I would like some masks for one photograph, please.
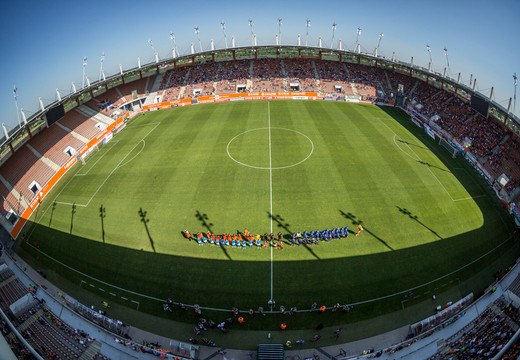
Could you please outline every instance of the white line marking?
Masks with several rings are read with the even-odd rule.
[[[308,159],[313,153],[314,149],[314,145],[311,139],[306,135],[298,131],[292,129],[273,127],[269,128],[259,128],[248,130],[237,135],[230,140],[227,145],[227,153],[230,158],[237,163],[244,166],[256,169],[265,170],[275,170],[288,168],[296,166],[302,163]],[[229,151],[230,144],[238,137],[249,132],[260,130],[265,130],[267,129],[270,131],[270,129],[285,130],[294,132],[299,134],[305,137],[311,144],[311,150],[307,157],[297,163],[285,166],[277,167],[271,168],[273,167],[260,167],[247,164],[241,162],[237,160],[232,157]]]
[[[270,187],[270,223],[271,235],[273,232],[273,212],[272,189],[272,165],[271,142],[271,137],[270,114],[270,104],[268,101],[268,118],[269,140],[269,165]],[[273,248],[274,247],[270,246],[271,266],[271,274],[270,295],[270,299],[273,299]],[[272,307],[271,310],[272,312]]]
[[[468,200],[483,197],[487,195],[480,195],[472,197],[468,197],[464,198],[454,199],[451,194],[446,188],[440,180],[431,169],[428,165],[427,167],[430,172],[435,178],[449,196],[453,202]],[[407,144],[406,144],[409,149],[418,157],[419,161],[422,161],[416,152]]]
[[[145,139],[150,133],[156,129],[156,127],[161,123],[158,123],[136,144],[114,168],[101,184],[91,197],[86,204],[74,204],[77,206],[83,207],[87,207],[96,195],[112,175],[116,170],[125,165],[130,161],[134,159],[135,157],[141,153],[144,148],[145,142],[144,138]],[[138,154],[128,161],[124,163],[123,162],[141,142],[143,142],[143,146],[141,150],[140,150]],[[62,202],[55,201],[57,202],[55,203],[66,205],[71,205],[73,204]]]
[[[378,118],[378,120],[390,130],[394,135],[393,140],[395,145],[402,151],[411,158],[416,161],[420,161],[423,162],[422,160],[414,150],[406,143],[405,143],[408,148],[414,153],[417,158],[418,159],[415,159],[409,154],[400,147],[396,142],[396,136],[400,138],[401,138],[399,135],[382,120]],[[427,167],[430,172],[435,178],[448,195],[453,202],[468,200],[469,200],[486,196],[485,194],[476,196],[457,199],[454,199],[447,189],[446,188],[439,179],[430,168],[431,167]]]

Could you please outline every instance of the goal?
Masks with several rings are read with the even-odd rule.
[[[99,151],[99,145],[95,145],[82,155],[82,157],[78,152],[77,156],[83,165],[85,165],[87,160],[91,157],[94,153]]]
[[[442,137],[440,137],[439,140],[439,144],[452,155],[453,159],[454,158],[461,152],[459,150],[454,147],[447,141]]]

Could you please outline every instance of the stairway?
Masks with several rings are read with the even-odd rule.
[[[257,351],[257,360],[284,360],[285,357],[284,352],[284,346],[281,344],[259,344]]]
[[[81,355],[78,359],[79,360],[89,360],[93,359],[96,354],[98,353],[101,348],[101,344],[98,340],[94,340],[90,345]]]

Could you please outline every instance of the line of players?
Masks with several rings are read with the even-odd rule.
[[[275,234],[265,234],[261,236],[258,234],[254,235],[245,229],[243,233],[233,234],[225,234],[220,235],[212,234],[209,230],[205,233],[201,232],[197,233],[195,239],[199,246],[206,244],[229,247],[245,248],[250,247],[267,248],[269,243],[273,246],[283,249],[283,236],[280,231],[275,238]],[[335,239],[348,237],[349,233],[349,227],[329,229],[323,230],[298,232],[292,234],[291,247],[305,245],[316,245],[321,241],[331,241]],[[183,233],[187,239],[193,238],[191,234],[186,228]],[[361,230],[363,230],[362,226],[358,224],[358,229],[355,235],[358,236]]]

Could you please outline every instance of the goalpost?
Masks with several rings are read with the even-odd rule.
[[[88,150],[85,154],[81,156],[78,152],[77,157],[80,160],[83,165],[85,165],[87,160],[91,157],[94,153],[99,151],[99,143],[98,145],[94,146]]]
[[[454,158],[458,155],[460,151],[452,146],[451,144],[442,137],[439,137],[439,145],[449,152],[452,156],[452,158]]]

